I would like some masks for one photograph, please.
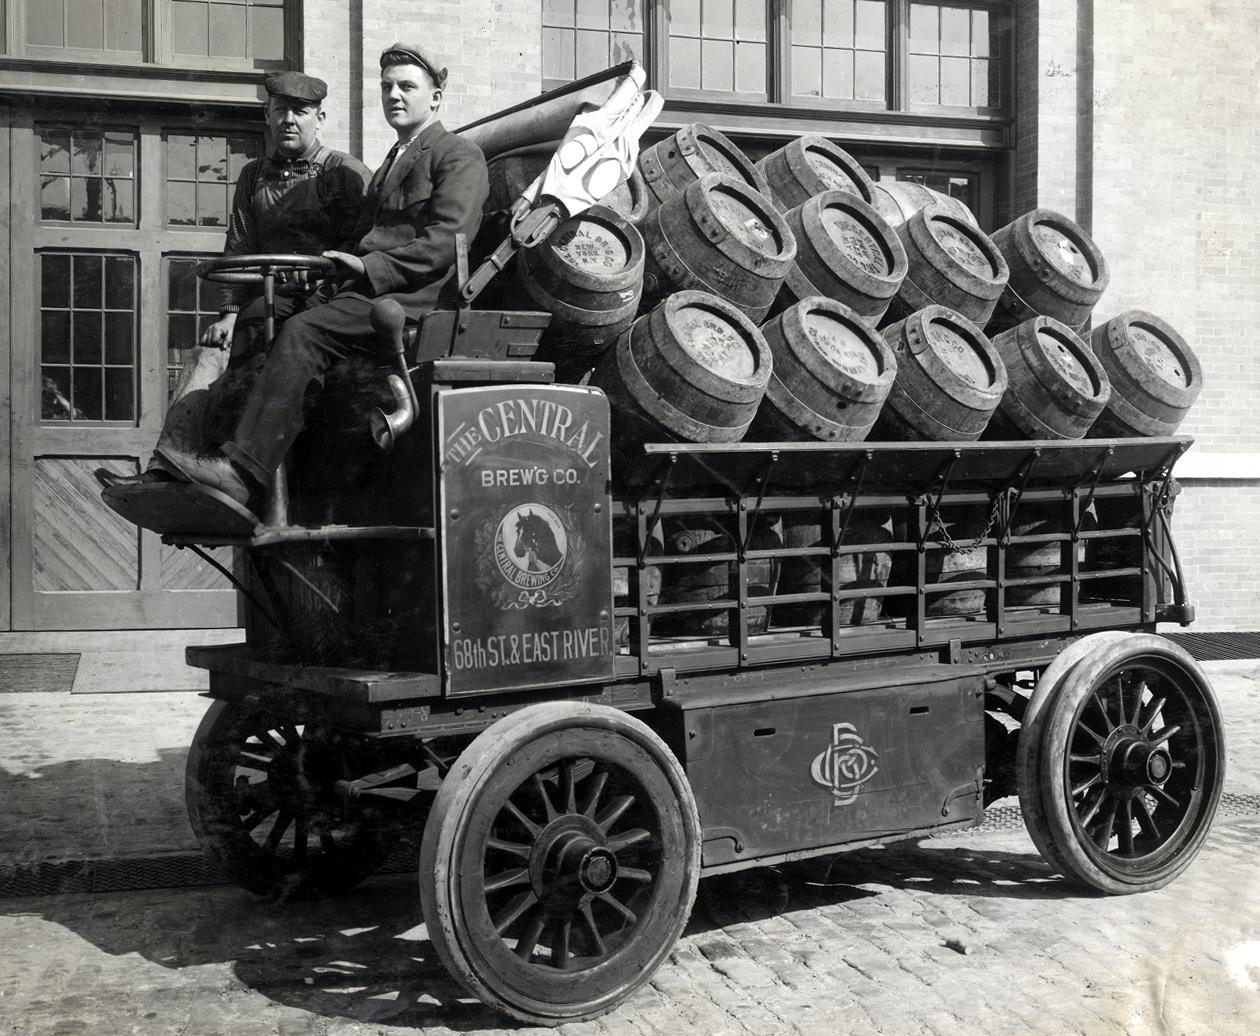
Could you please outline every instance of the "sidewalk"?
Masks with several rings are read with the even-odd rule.
[[[64,861],[137,860],[167,854],[195,855],[198,851],[185,815],[183,792],[186,751],[209,702],[193,691],[132,694],[45,692],[0,695],[0,881],[19,868]],[[1233,795],[1260,796],[1260,660],[1204,663],[1221,703],[1227,735],[1228,761],[1225,792]]]

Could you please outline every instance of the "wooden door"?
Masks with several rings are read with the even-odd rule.
[[[64,109],[15,113],[10,128],[11,485],[11,625],[13,629],[105,629],[233,626],[239,622],[236,595],[222,575],[189,551],[173,549],[121,519],[102,504],[93,469],[99,466],[135,473],[148,461],[183,350],[194,344],[201,325],[214,317],[213,292],[200,290],[192,271],[198,257],[220,253],[232,185],[240,168],[262,145],[258,127],[119,113],[85,118]],[[231,566],[231,553],[220,550],[216,560]]]

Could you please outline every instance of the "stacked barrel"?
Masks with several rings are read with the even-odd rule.
[[[753,163],[731,140],[709,126],[691,123],[641,151],[637,168],[606,198],[518,257],[505,298],[553,314],[539,358],[552,359],[561,380],[586,379],[610,396],[614,455],[621,464],[639,456],[644,442],[1016,440],[1172,434],[1199,391],[1202,371],[1187,343],[1160,318],[1140,310],[1122,314],[1091,331],[1092,314],[1110,279],[1106,260],[1083,227],[1051,209],[1035,208],[988,236],[963,202],[915,183],[875,183],[857,160],[822,135],[803,135]],[[989,580],[994,508],[982,505],[932,514],[926,531],[897,527],[889,515],[861,515],[846,540],[861,551],[830,543],[833,526],[826,512],[803,511],[767,516],[752,549],[788,548],[788,557],[752,580],[765,593],[818,596],[908,578],[878,545],[923,535],[937,543],[928,556],[928,616],[973,614],[985,610],[985,590],[947,586]],[[733,528],[700,516],[669,519],[660,530],[662,555],[705,554],[710,560],[667,565],[649,575],[662,604],[721,599],[736,586],[734,565],[711,555],[738,551]],[[1049,505],[1026,505],[1006,533],[1017,537],[1006,552],[1007,578],[1043,576],[1060,568],[1059,543],[1019,541],[1063,525]],[[513,153],[491,162],[492,207],[503,207],[545,168],[546,147]],[[881,618],[881,598],[850,600],[838,606],[781,606],[772,621],[863,623]],[[692,621],[680,611],[666,617],[671,631],[709,635],[730,629],[725,610]],[[1057,602],[1058,585],[1018,584],[1007,591],[1006,604],[1038,606]],[[765,628],[764,608],[751,623]]]

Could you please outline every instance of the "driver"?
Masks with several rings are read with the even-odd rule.
[[[369,319],[374,301],[385,296],[397,300],[412,321],[436,308],[451,287],[457,233],[474,240],[488,192],[487,166],[479,147],[446,130],[437,117],[448,72],[419,44],[395,43],[381,54],[380,90],[385,119],[398,138],[371,182],[364,208],[348,249],[324,251],[345,272],[339,291],[330,299],[288,319],[268,352],[259,376],[250,389],[235,427],[219,454],[203,455],[165,445],[158,450],[168,465],[189,480],[219,491],[256,513],[272,475],[303,427],[303,405],[308,393],[320,392],[330,366],[353,355],[374,354],[377,338]]]
[[[286,72],[268,77],[265,83],[267,98],[263,111],[274,149],[272,155],[246,163],[237,180],[223,255],[296,254],[316,256],[351,239],[371,174],[364,164],[352,156],[322,145],[317,137],[326,116],[322,106],[328,88],[323,80],[298,72]],[[219,317],[201,334],[198,347],[190,348],[165,416],[156,451],[146,471],[129,477],[100,467],[94,473],[103,486],[172,480],[177,477],[162,464],[162,449],[193,450],[200,448],[210,385],[220,381],[231,357],[234,368],[262,344],[264,312],[259,286],[222,283],[218,301]],[[305,305],[311,288],[303,278],[292,278],[276,291],[275,312],[277,324]]]

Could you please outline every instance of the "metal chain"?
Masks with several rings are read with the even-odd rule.
[[[1000,493],[994,495],[993,504],[985,526],[976,540],[968,545],[958,544],[951,536],[943,521],[938,507],[934,503],[929,517],[930,525],[935,525],[939,530],[939,537],[942,543],[951,555],[966,553],[979,547],[988,536],[996,523],[1004,494]]]

